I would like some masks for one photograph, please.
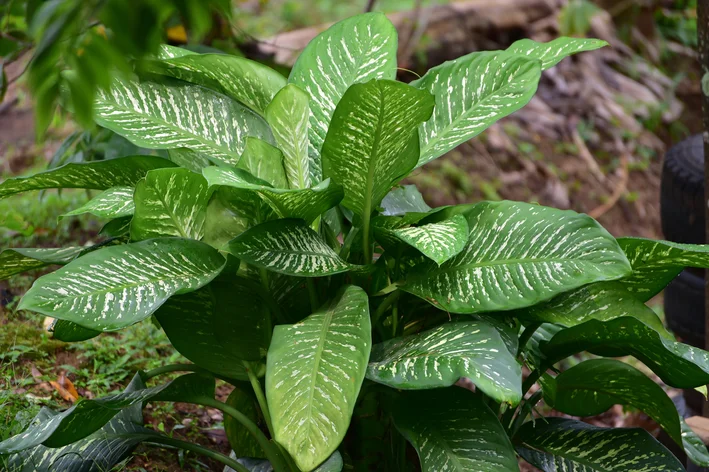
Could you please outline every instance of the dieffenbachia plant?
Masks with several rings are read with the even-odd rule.
[[[476,52],[433,68],[410,85],[396,81],[397,32],[383,14],[364,14],[336,24],[309,43],[287,79],[263,65],[239,57],[194,53],[166,46],[139,80],[117,79],[96,101],[96,122],[142,147],[165,150],[169,158],[138,156],[66,166],[0,184],[0,196],[48,188],[100,189],[94,199],[64,217],[90,213],[109,219],[104,232],[113,238],[94,247],[59,249],[8,249],[0,253],[2,278],[25,270],[64,265],[37,280],[18,306],[57,319],[53,336],[66,341],[86,339],[154,317],[178,351],[194,363],[140,373],[126,393],[84,401],[61,413],[44,410],[25,432],[0,443],[0,456],[11,470],[80,470],[104,470],[127,457],[136,443],[165,444],[211,455],[233,470],[318,471],[362,470],[517,471],[519,457],[546,471],[682,471],[681,463],[644,430],[599,428],[567,417],[539,418],[533,412],[540,399],[560,412],[579,417],[599,414],[617,403],[646,412],[698,464],[709,464],[708,452],[679,416],[664,390],[631,365],[597,357],[560,372],[559,361],[585,350],[600,356],[635,356],[672,388],[694,388],[709,383],[709,353],[675,341],[646,303],[686,266],[709,267],[709,247],[613,237],[589,216],[520,202],[487,202],[431,209],[413,187],[399,185],[409,173],[473,137],[530,101],[543,71],[571,54],[603,47],[602,40],[560,38],[544,45],[523,39],[504,51]],[[154,401],[185,401],[221,409],[233,453],[231,458],[141,428],[140,405]],[[192,371],[166,384],[146,388],[142,381],[171,371]],[[215,377],[235,386],[226,403],[214,399]]]

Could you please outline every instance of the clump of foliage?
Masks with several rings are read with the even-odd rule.
[[[675,341],[646,303],[686,266],[709,267],[709,247],[612,236],[589,216],[520,202],[487,202],[430,209],[413,186],[398,186],[406,176],[529,102],[544,71],[569,55],[602,47],[602,41],[565,38],[542,44],[523,39],[504,51],[476,52],[434,68],[409,85],[395,81],[397,37],[392,24],[381,14],[364,14],[336,24],[309,43],[287,79],[267,67],[242,58],[190,52],[166,46],[150,64],[150,74],[128,80],[118,77],[95,101],[96,122],[142,147],[167,150],[169,160],[156,156],[131,156],[65,166],[0,184],[0,196],[47,188],[86,188],[104,191],[72,214],[91,213],[106,218],[113,238],[97,246],[56,249],[7,249],[0,255],[2,276],[55,263],[65,266],[38,279],[20,302],[20,308],[57,318],[53,336],[66,341],[89,338],[155,317],[176,349],[195,364],[170,365],[137,374],[124,393],[82,402],[62,413],[44,409],[25,432],[0,443],[0,451],[9,470],[107,470],[141,442],[179,447],[209,455],[234,470],[317,471],[363,470],[516,471],[519,456],[543,470],[682,471],[683,467],[669,451],[642,429],[603,429],[564,417],[534,418],[533,411],[539,401],[571,416],[596,415],[619,403],[646,412],[699,464],[709,464],[707,450],[682,420],[662,388],[635,368],[614,359],[592,358],[562,372],[554,368],[567,357],[586,350],[600,356],[633,355],[673,388],[693,388],[709,383],[709,354]],[[231,458],[142,427],[141,405],[160,401],[190,402],[222,410],[233,454]],[[235,386],[226,403],[214,399],[215,377]],[[168,383],[146,388],[145,381],[176,370],[190,372]],[[467,378],[475,388],[456,386]],[[531,373],[523,380],[522,365]]]

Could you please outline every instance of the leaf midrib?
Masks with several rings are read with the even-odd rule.
[[[581,464],[584,466],[592,467],[595,472],[615,472],[611,469],[599,468],[593,463],[579,459],[575,459],[576,456],[568,456],[561,453],[547,451],[531,445],[524,441],[523,440],[522,446],[528,449],[533,450],[539,452],[543,454],[548,454],[554,456],[561,457],[563,460]]]
[[[371,215],[373,195],[372,195],[374,184],[374,173],[376,169],[376,161],[379,154],[379,149],[381,142],[381,137],[384,109],[384,93],[381,87],[377,85],[377,91],[379,94],[379,102],[381,105],[378,111],[378,119],[368,165],[368,170],[367,179],[364,196],[365,199],[363,209],[363,218],[367,218]],[[367,232],[370,229],[366,228]]]

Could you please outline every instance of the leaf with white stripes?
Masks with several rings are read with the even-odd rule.
[[[85,204],[78,208],[60,216],[60,218],[90,213],[96,216],[108,218],[117,218],[132,215],[134,210],[133,194],[134,190],[132,187],[114,187],[104,191]]]
[[[68,263],[81,253],[85,248],[81,247],[70,247],[66,248],[8,248],[0,251],[0,280],[4,280],[15,274],[56,264],[62,265]]]
[[[211,88],[242,103],[260,115],[264,115],[266,108],[278,91],[286,85],[286,78],[275,70],[258,62],[242,57],[224,54],[190,54],[186,55],[175,56],[151,63],[151,71],[166,75],[195,84]]]
[[[343,187],[327,179],[312,188],[300,189],[279,189],[273,188],[266,182],[253,176],[241,169],[231,169],[213,166],[203,169],[203,174],[211,187],[220,185],[249,191],[255,193],[272,208],[280,218],[300,218],[310,223],[327,210],[337,205],[343,199]]]
[[[542,64],[542,70],[549,69],[557,64],[566,57],[580,52],[596,50],[609,44],[602,40],[589,38],[560,37],[546,43],[541,43],[528,39],[522,39],[513,43],[506,51],[517,55],[521,55],[540,60]]]
[[[513,472],[519,470],[514,449],[496,414],[483,402],[482,397],[462,388],[451,387],[415,392],[405,392],[397,399],[394,411],[394,422],[397,429],[415,448],[419,457],[422,472]]]
[[[131,240],[141,240],[165,236],[172,236],[195,239],[201,239],[209,198],[211,193],[204,177],[185,169],[159,169],[148,173],[145,179],[136,186],[134,198],[135,202],[135,211],[131,226]]]
[[[163,84],[147,81],[139,83],[115,78],[109,91],[99,91],[94,105],[95,119],[101,125],[113,131],[139,146],[151,149],[166,149],[185,148],[208,155],[214,161],[228,165],[236,165],[244,149],[246,136],[257,137],[273,143],[270,128],[264,119],[245,106],[225,96],[202,87],[182,82]]]
[[[166,44],[161,44],[159,48],[157,58],[163,60],[168,59],[177,58],[189,55],[195,55],[199,53],[181,47],[168,45]]]
[[[630,273],[630,265],[614,238],[593,219],[585,215],[519,202],[504,201],[500,202],[484,202],[477,204],[466,214],[471,233],[468,243],[461,253],[438,267],[431,261],[413,269],[402,289],[427,300],[442,309],[457,313],[472,313],[514,309],[533,305],[559,294],[592,282],[617,279]]]
[[[275,440],[289,452],[301,470],[311,470],[324,461],[335,451],[347,432],[356,401],[364,378],[371,347],[371,328],[367,294],[358,286],[344,286],[334,298],[314,313],[296,324],[276,326],[267,358],[266,395],[273,422]]]
[[[267,182],[272,186],[276,188],[286,189],[289,188],[284,165],[284,154],[277,148],[264,141],[257,138],[248,137],[246,140],[246,146],[239,162],[238,167],[247,171],[256,177]]]
[[[292,83],[278,92],[266,109],[266,118],[270,126],[276,141],[284,156],[284,163],[288,178],[290,188],[307,188],[311,186],[310,171],[310,158],[308,154],[308,135],[310,114],[308,94]]]
[[[58,270],[39,278],[21,300],[18,309],[30,310],[49,316],[74,322],[87,328],[104,331],[118,330],[148,317],[173,294],[186,293],[197,289],[209,282],[218,275],[226,262],[217,250],[206,244],[197,241],[173,238],[160,238],[137,243],[106,247],[84,255]]]
[[[432,118],[422,125],[420,135],[421,153],[417,166],[421,166],[454,148],[458,145],[474,137],[498,120],[516,111],[528,103],[536,91],[541,75],[541,64],[539,60],[497,51],[472,53],[442,64],[429,70],[423,77],[413,82],[413,86],[428,91],[436,97],[436,105]]]
[[[408,174],[415,166],[419,155],[418,138],[418,126],[431,116],[435,101],[429,93],[399,82],[387,80],[373,80],[366,83],[352,85],[341,99],[334,113],[322,150],[323,176],[329,177],[344,187],[345,194],[343,204],[360,217],[371,214],[378,206],[391,187]]]
[[[310,104],[309,152],[311,182],[316,183],[322,181],[321,151],[331,119],[340,100],[352,84],[364,82],[374,79],[396,79],[397,32],[391,22],[382,13],[367,13],[346,19],[335,24],[313,39],[299,56],[287,81],[296,85],[309,94],[311,99]]]
[[[433,329],[417,334],[399,338],[395,338],[373,347],[367,374],[367,379],[398,389],[427,389],[452,386],[461,378],[468,378],[483,392],[500,403],[504,402],[514,405],[518,404],[522,396],[521,387],[522,378],[520,365],[509,351],[495,327],[483,321],[465,321],[445,323]]]
[[[685,472],[684,468],[675,456],[643,428],[602,428],[572,419],[548,417],[525,423],[515,437],[518,452],[525,460],[545,472],[555,472],[568,470],[582,472]]]
[[[440,265],[462,251],[468,240],[469,229],[466,217],[456,214],[453,218],[437,223],[390,230],[378,229],[393,236],[418,250],[423,254]]]
[[[266,222],[249,229],[228,243],[227,247],[229,252],[236,257],[258,267],[288,275],[307,277],[317,277],[345,272],[351,269],[351,265],[341,259],[333,249],[313,230],[301,220],[295,219],[282,219]]]
[[[173,163],[163,158],[152,156],[130,156],[114,159],[81,163],[73,163],[25,177],[18,177],[5,180],[0,185],[0,198],[26,191],[60,188],[78,188],[104,190],[114,187],[127,186],[133,186],[151,170],[168,167],[176,167]]]

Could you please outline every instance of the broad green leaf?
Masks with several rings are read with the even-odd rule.
[[[243,261],[268,270],[294,276],[307,277],[316,277],[330,275],[348,271],[352,267],[348,263],[341,259],[335,251],[313,230],[301,220],[293,219],[282,219],[263,223],[246,231],[228,243],[228,252]]]
[[[282,152],[277,148],[257,138],[247,138],[245,150],[241,157],[238,167],[247,171],[256,177],[267,182],[272,186],[276,188],[286,189],[289,188],[284,166],[284,157]]]
[[[117,218],[132,215],[134,210],[133,195],[134,189],[131,187],[114,187],[104,191],[79,208],[60,216],[60,218],[90,213],[96,216],[108,218]]]
[[[171,297],[155,314],[162,328],[178,352],[196,364],[216,374],[230,378],[241,379],[247,378],[242,361],[257,361],[264,356],[268,348],[270,333],[267,306],[261,297],[249,285],[243,278],[233,278],[226,279],[217,279],[205,287],[189,294]]]
[[[503,201],[478,203],[466,214],[471,233],[468,243],[460,254],[438,267],[432,262],[423,264],[414,269],[402,289],[427,300],[439,308],[456,313],[471,313],[512,309],[533,305],[564,292],[592,282],[616,279],[630,273],[630,265],[614,239],[594,220],[586,215],[518,202]]]
[[[344,286],[333,299],[307,318],[293,325],[276,325],[268,355],[266,382],[266,395],[273,422],[275,440],[285,447],[302,470],[312,470],[332,454],[345,436],[364,377],[371,348],[371,329],[367,293],[355,286]]]
[[[379,205],[392,186],[407,175],[415,166],[419,155],[417,130],[419,125],[430,117],[434,106],[434,99],[429,93],[399,82],[387,80],[373,80],[362,84],[356,84],[350,87],[340,101],[334,113],[322,149],[323,174],[343,186],[345,195],[342,203],[360,217],[371,214]]]
[[[200,175],[185,169],[160,169],[149,172],[144,179],[136,186],[134,198],[135,204],[135,211],[130,230],[132,240],[140,240],[165,236],[172,236],[195,239],[201,239],[204,233],[204,224],[207,206],[211,193],[205,179]]]
[[[114,219],[108,222],[100,229],[98,234],[104,236],[115,238],[121,237],[128,234],[130,230],[130,226],[132,219],[132,215],[130,216],[126,216]]]
[[[310,107],[309,148],[311,182],[316,183],[322,181],[321,152],[331,119],[340,100],[351,85],[368,81],[372,79],[396,79],[397,32],[391,22],[382,13],[366,13],[338,22],[310,41],[295,63],[288,80],[306,92],[310,98]]]
[[[612,359],[591,359],[583,362],[559,374],[553,381],[553,394],[548,395],[546,389],[544,395],[549,405],[558,411],[575,416],[594,416],[604,412],[614,405],[619,404],[636,408],[644,412],[659,424],[677,444],[682,444],[681,428],[678,414],[673,402],[660,386],[641,372],[626,363]]]
[[[549,42],[541,43],[528,39],[522,39],[515,42],[505,51],[517,55],[521,55],[541,61],[542,70],[549,69],[557,64],[566,57],[580,52],[596,50],[609,44],[603,40],[588,38],[559,37]]]
[[[226,186],[255,193],[272,208],[280,218],[300,218],[310,223],[323,213],[338,204],[343,199],[343,190],[341,186],[327,179],[312,188],[304,189],[277,189],[270,187],[268,183],[251,175],[240,169],[229,169],[221,167],[210,167],[203,169],[203,174],[211,187],[217,185]]]
[[[541,75],[541,61],[498,51],[472,53],[442,64],[429,70],[423,77],[411,83],[414,86],[427,91],[436,97],[436,105],[432,118],[421,126],[420,137],[420,155],[417,166],[421,166],[474,137],[500,119],[516,111],[528,103],[536,91]]]
[[[156,72],[199,85],[205,86],[218,91],[240,102],[261,115],[265,114],[266,108],[279,90],[286,86],[286,78],[273,69],[258,62],[241,57],[223,54],[191,54],[178,57],[174,56],[151,64],[152,69]]]
[[[678,388],[692,388],[709,383],[709,353],[700,349],[664,338],[655,330],[633,317],[621,317],[606,321],[591,320],[571,328],[564,329],[556,333],[548,342],[541,345],[541,350],[547,358],[549,363],[555,363],[578,352],[589,351],[610,357],[619,357],[631,355],[641,361],[654,372],[668,385]]]
[[[232,449],[236,457],[264,458],[265,456],[263,449],[247,429],[239,422],[229,415],[224,415],[224,427],[227,438]],[[227,404],[241,413],[257,424],[259,415],[254,397],[237,387],[231,393],[226,401]]]
[[[393,189],[382,199],[381,206],[383,209],[381,214],[385,216],[398,216],[413,212],[422,213],[426,213],[432,209],[425,203],[422,196],[415,185],[402,185]]]
[[[585,472],[684,472],[684,468],[674,455],[645,430],[638,428],[601,428],[575,420],[552,417],[537,419],[522,426],[515,438],[518,453],[528,462],[545,472],[554,472],[567,470]]]
[[[65,342],[78,342],[93,338],[101,334],[101,332],[99,331],[89,329],[72,322],[64,320],[55,320],[50,329],[52,333],[52,338]]]
[[[695,464],[704,467],[709,467],[709,452],[704,442],[689,426],[684,419],[680,417],[681,425],[681,429],[683,437],[683,448],[689,460]]]
[[[516,406],[522,397],[521,386],[521,368],[513,355],[509,353],[498,331],[491,325],[483,321],[446,322],[435,328],[415,335],[392,339],[373,347],[367,371],[367,379],[398,389],[426,389],[451,386],[461,378],[468,378],[483,392],[500,403],[506,402]]]
[[[307,188],[311,186],[310,171],[310,158],[308,154],[308,135],[310,112],[308,95],[297,86],[293,84],[289,84],[276,95],[266,109],[266,118],[270,126],[276,141],[284,156],[284,164],[288,179],[290,188]]]
[[[456,215],[452,219],[437,223],[396,229],[388,231],[384,230],[393,236],[416,249],[439,265],[453,257],[462,251],[468,241],[469,229],[466,218],[460,215]]]
[[[0,280],[4,280],[13,275],[30,270],[38,269],[55,264],[63,265],[68,263],[81,253],[85,248],[81,247],[70,247],[66,248],[11,248],[0,250]]]
[[[231,240],[249,228],[251,220],[243,215],[238,213],[231,208],[227,194],[230,189],[223,187],[216,190],[213,194],[207,207],[204,225],[204,234],[203,241],[219,250]]]
[[[394,418],[395,426],[417,451],[421,465],[422,472],[437,472],[441,471],[458,472],[511,472],[519,470],[514,449],[503,427],[494,413],[483,402],[481,397],[461,388],[451,387],[443,389],[437,389],[418,392],[407,392],[401,395],[394,410]]]
[[[201,242],[174,238],[160,238],[137,243],[106,247],[84,255],[58,270],[39,278],[21,300],[18,309],[26,309],[56,318],[74,322],[84,327],[96,330],[107,331],[117,330],[142,320],[149,316],[172,295],[193,291],[208,283],[218,275],[224,265],[224,258],[213,248]]]
[[[123,136],[136,145],[151,149],[166,149],[185,148],[208,155],[211,160],[228,165],[235,165],[244,149],[246,136],[255,136],[272,143],[272,135],[265,120],[243,105],[227,97],[199,86],[184,83],[160,84],[146,81],[140,83],[115,78],[109,91],[98,91],[94,107],[95,119],[101,125]]]
[[[27,177],[18,177],[5,180],[0,186],[0,198],[20,192],[56,188],[81,188],[102,190],[122,186],[133,186],[151,170],[166,167],[174,167],[173,163],[163,158],[152,156],[133,156],[108,160],[83,163],[72,163]]]
[[[312,471],[313,472],[340,472],[343,470],[344,464],[341,454],[336,450],[326,461]],[[251,472],[273,472],[273,468],[269,461],[249,458],[240,458],[236,461],[243,465]],[[236,472],[232,468],[226,467],[223,472]],[[232,453],[232,459],[237,457]]]
[[[48,447],[62,447],[84,438],[97,431],[123,409],[142,402],[155,400],[192,402],[199,398],[209,397],[213,399],[215,384],[213,378],[197,374],[186,374],[166,384],[146,389],[130,390],[96,399],[83,399],[69,409],[45,419],[41,422],[32,423],[25,431],[0,443],[0,455],[17,452],[34,447],[41,444]]]
[[[170,160],[179,166],[190,170],[200,174],[203,168],[212,165],[208,155],[185,148],[175,148],[167,151]]]

